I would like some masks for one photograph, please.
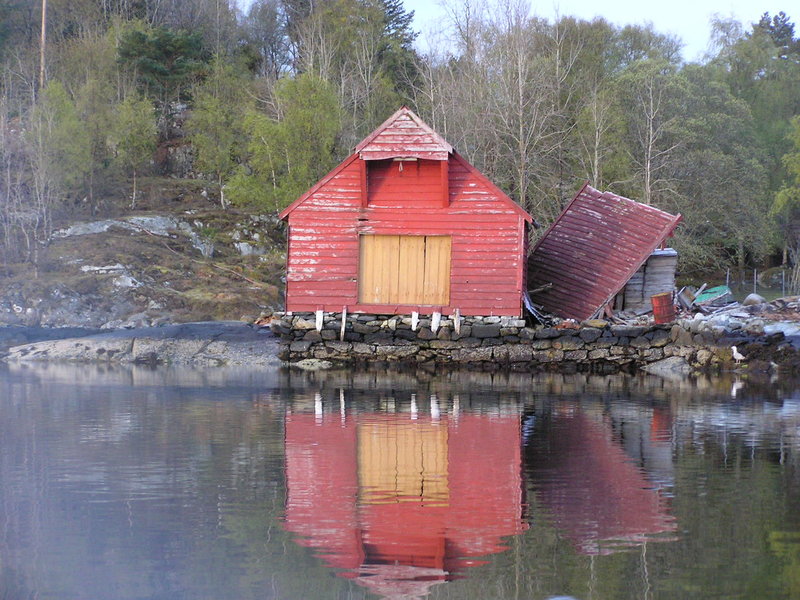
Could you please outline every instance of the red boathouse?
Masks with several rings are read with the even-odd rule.
[[[407,412],[289,412],[286,416],[285,444],[287,497],[284,527],[297,535],[296,543],[309,548],[341,577],[351,579],[385,598],[423,598],[435,584],[460,578],[470,568],[486,564],[489,556],[508,550],[507,538],[526,531],[521,464],[522,443],[519,414],[447,413],[437,416]]]
[[[356,151],[280,214],[288,223],[286,310],[291,312],[342,311],[385,314],[434,313],[450,314],[457,309],[462,316],[521,316],[525,274],[525,244],[532,217],[464,159],[452,147],[408,108],[402,107],[356,147]]]

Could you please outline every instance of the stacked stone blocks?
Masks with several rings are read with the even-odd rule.
[[[431,318],[414,319],[410,316],[363,314],[346,315],[344,329],[342,329],[342,314],[323,314],[321,328],[317,330],[317,315],[313,313],[275,315],[271,327],[282,339],[281,359],[293,362],[312,358],[338,363],[394,362],[468,365],[473,368],[492,369],[501,367],[524,370],[557,365],[561,368],[566,364],[603,371],[634,368],[678,355],[694,366],[707,367],[724,360],[715,349],[725,347],[731,341],[708,335],[694,335],[681,324],[637,326],[611,324],[601,320],[586,321],[580,328],[531,327],[522,319],[495,316],[481,317],[461,317],[457,326],[453,318],[442,318],[437,327]]]

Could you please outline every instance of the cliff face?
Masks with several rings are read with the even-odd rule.
[[[135,210],[110,210],[106,218],[64,222],[57,227],[47,244],[41,246],[37,263],[6,264],[0,271],[0,325],[107,328],[151,326],[171,322],[257,318],[260,313],[282,308],[285,243],[283,230],[276,218],[216,208],[204,193],[192,197],[176,192],[177,184],[171,184],[169,193],[141,205]]]

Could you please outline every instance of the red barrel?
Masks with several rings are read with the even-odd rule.
[[[665,292],[651,296],[651,303],[652,303],[654,319],[656,324],[661,324],[673,322],[675,319],[675,307],[673,301],[673,296],[672,292]]]

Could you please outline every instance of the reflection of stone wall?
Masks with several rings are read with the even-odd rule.
[[[524,320],[506,317],[461,317],[458,328],[452,318],[442,318],[438,327],[428,318],[420,318],[416,325],[409,316],[348,314],[343,331],[340,314],[326,313],[319,331],[314,313],[296,313],[273,321],[272,328],[283,340],[281,358],[293,362],[309,358],[322,359],[338,363],[376,362],[433,363],[456,363],[491,369],[501,366],[523,370],[540,366],[573,365],[604,372],[639,367],[671,357],[679,357],[691,366],[705,368],[731,361],[730,336],[722,338],[709,332],[693,333],[679,325],[659,325],[643,326],[613,325],[603,321],[589,321],[579,329],[539,328],[527,327]]]

